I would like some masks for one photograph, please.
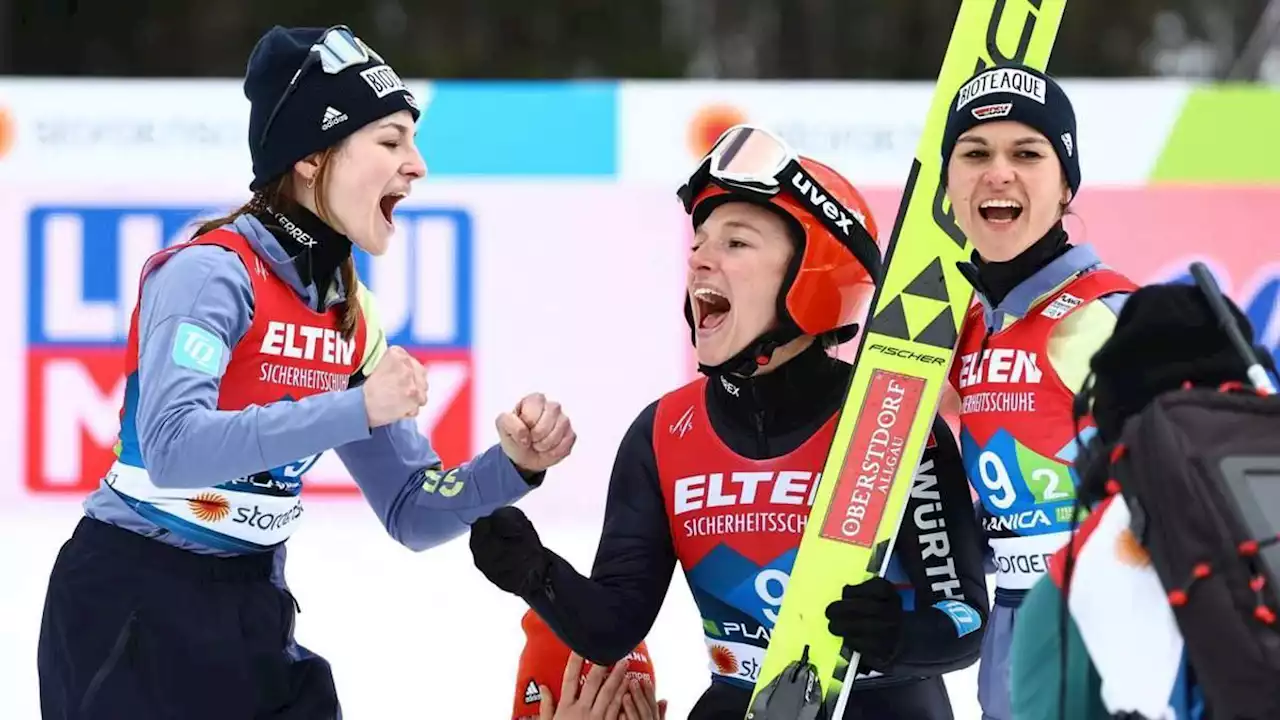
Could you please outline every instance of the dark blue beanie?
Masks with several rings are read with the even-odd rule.
[[[331,147],[369,123],[402,110],[408,110],[416,122],[420,114],[416,100],[392,68],[372,55],[368,62],[347,68],[336,74],[326,73],[319,63],[314,63],[298,79],[296,88],[286,100],[272,123],[263,145],[262,134],[270,116],[292,80],[309,56],[312,47],[324,34],[327,28],[285,28],[276,25],[260,38],[249,57],[244,83],[244,92],[251,104],[248,137],[254,176],[249,188],[256,192],[289,171],[296,162],[312,154]]]
[[[1048,139],[1058,158],[1074,199],[1081,181],[1076,119],[1071,102],[1057,82],[1044,73],[1025,65],[999,65],[982,71],[961,86],[950,105],[941,148],[942,176],[945,185],[948,165],[959,137],[973,127],[986,122],[1001,121],[1016,121],[1035,129]]]

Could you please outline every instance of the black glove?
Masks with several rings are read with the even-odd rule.
[[[904,612],[901,597],[892,583],[878,576],[857,585],[845,586],[841,599],[830,603],[826,609],[830,633],[843,638],[849,647],[861,654],[860,666],[884,673],[900,652],[903,633]]]
[[[550,554],[543,546],[533,525],[520,509],[509,506],[501,508],[473,523],[470,536],[470,547],[476,567],[496,586],[505,591],[522,597],[535,589],[543,582],[551,562]]]

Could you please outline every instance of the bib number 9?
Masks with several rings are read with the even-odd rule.
[[[1017,493],[1006,467],[998,454],[989,450],[981,452],[978,462],[978,469],[981,481],[988,490],[987,499],[996,509],[1007,510],[1016,502]]]
[[[766,569],[757,574],[754,584],[757,595],[767,607],[761,611],[771,626],[776,625],[778,618],[778,610],[781,606],[789,578],[788,574],[780,570],[772,569]]]

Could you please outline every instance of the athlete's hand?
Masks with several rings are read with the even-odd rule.
[[[563,675],[559,708],[552,700],[549,688],[539,686],[543,699],[540,704],[539,720],[620,720],[626,689],[623,682],[627,671],[627,662],[625,658],[614,665],[612,669],[598,665],[591,667],[581,685],[583,658],[572,652]]]
[[[550,401],[541,393],[533,393],[520,400],[512,411],[500,414],[495,422],[499,435],[501,447],[516,467],[527,475],[540,473],[564,459],[571,451],[577,437],[568,417],[557,402]]]
[[[406,418],[415,417],[427,401],[428,382],[425,368],[401,347],[389,347],[373,371],[361,386],[369,428],[376,428]]]
[[[633,679],[628,682],[628,689],[623,698],[623,708],[622,719],[627,720],[665,720],[667,705],[667,700],[657,700],[654,688],[650,681]]]
[[[471,528],[470,545],[475,565],[489,581],[502,590],[522,597],[538,586],[545,577],[551,562],[551,557],[542,544],[536,530],[525,514],[518,508],[507,505],[475,521]]]
[[[851,648],[861,654],[861,665],[884,673],[900,652],[903,635],[904,612],[901,597],[892,583],[882,577],[876,576],[860,584],[844,586],[842,598],[829,604],[826,610],[830,632],[844,639]]]

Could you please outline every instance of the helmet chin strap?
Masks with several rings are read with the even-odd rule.
[[[759,368],[769,363],[777,349],[802,336],[803,332],[793,323],[786,323],[784,326],[764,333],[742,350],[718,365],[710,366],[698,363],[698,371],[710,378],[732,376],[743,379],[753,376]],[[841,327],[819,336],[815,342],[824,342],[824,337],[838,346],[856,337],[861,326],[855,323]]]
[[[741,378],[749,378],[757,372],[759,368],[769,363],[778,348],[800,337],[804,333],[793,323],[787,323],[783,326],[766,332],[741,350],[723,362],[713,366],[698,364],[698,371],[709,377],[732,375]]]

